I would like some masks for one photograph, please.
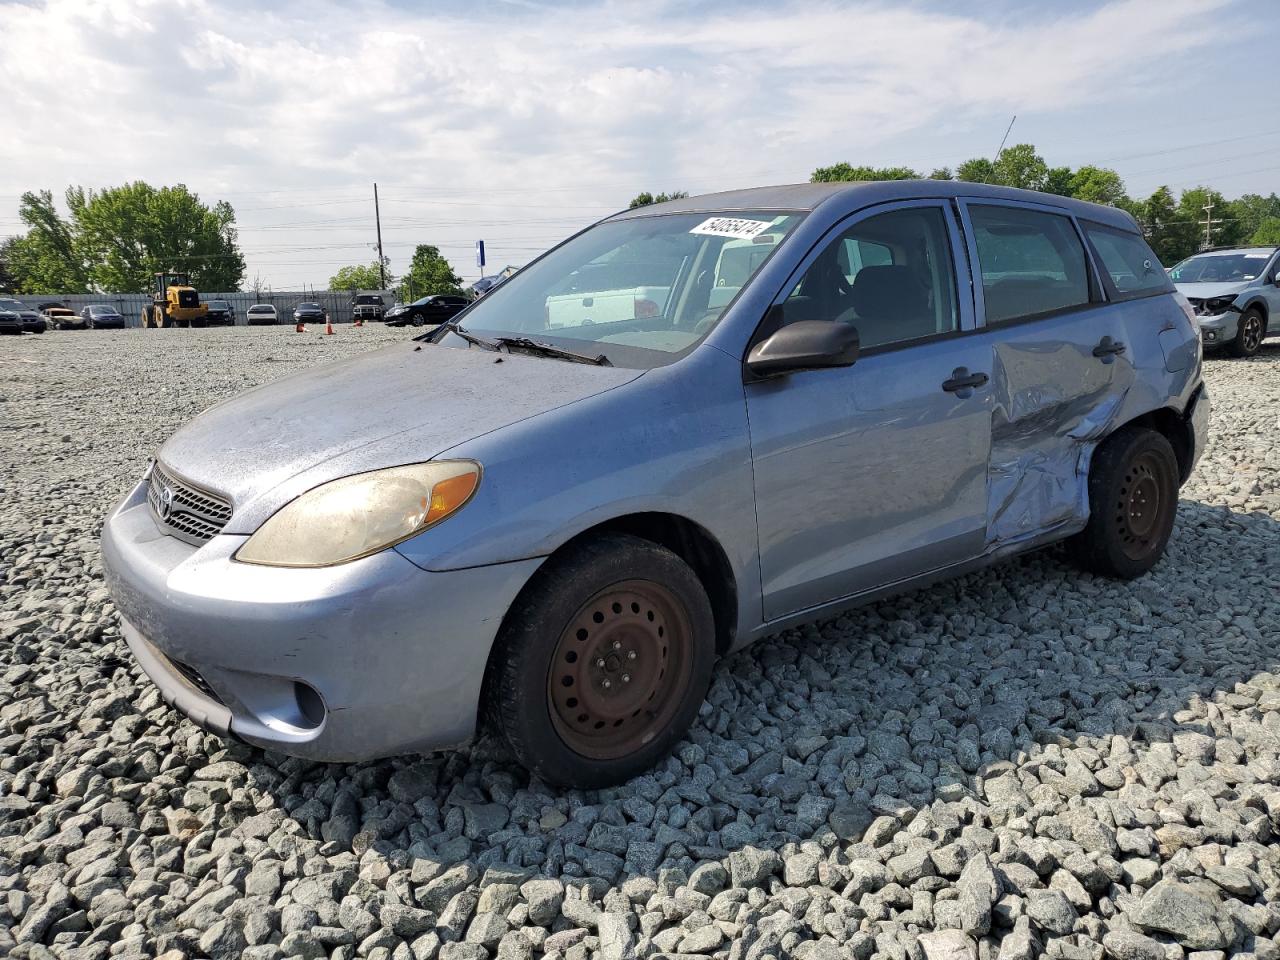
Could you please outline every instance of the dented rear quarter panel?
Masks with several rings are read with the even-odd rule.
[[[1109,303],[1057,317],[990,329],[994,356],[991,388],[994,396],[989,485],[988,552],[1007,553],[1026,543],[1066,535],[1083,528],[1089,517],[1088,476],[1093,454],[1101,442],[1122,425],[1164,407],[1181,414],[1200,379],[1199,337],[1171,294]],[[1108,360],[1093,356],[1093,349],[1106,335],[1125,345],[1125,352]]]

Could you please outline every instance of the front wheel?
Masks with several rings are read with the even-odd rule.
[[[1255,307],[1251,307],[1242,314],[1238,323],[1236,336],[1229,345],[1229,349],[1233,356],[1241,358],[1250,357],[1257,353],[1261,346],[1265,333],[1266,322],[1260,311]]]
[[[1128,427],[1110,436],[1095,452],[1089,475],[1090,517],[1086,528],[1067,543],[1079,565],[1097,574],[1131,580],[1148,572],[1162,557],[1170,537],[1176,514],[1180,470],[1172,446],[1162,434],[1147,428]]]
[[[649,769],[664,757],[692,723],[709,686],[714,657],[714,622],[707,595],[693,570],[674,553],[648,541],[625,535],[608,535],[571,547],[545,564],[508,614],[490,659],[483,693],[490,723],[524,766],[547,782],[585,789],[620,783]]]

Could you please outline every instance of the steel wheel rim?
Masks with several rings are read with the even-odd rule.
[[[1252,315],[1244,318],[1244,333],[1243,340],[1246,351],[1252,352],[1257,349],[1261,342],[1261,323],[1260,318]]]
[[[627,756],[644,747],[669,726],[687,692],[692,668],[691,623],[683,605],[669,589],[652,581],[628,579],[601,590],[577,610],[558,639],[548,674],[548,703],[554,729],[568,748],[590,759],[609,760]]]
[[[1122,550],[1130,560],[1141,560],[1150,555],[1158,546],[1159,537],[1166,524],[1167,516],[1173,505],[1161,482],[1162,463],[1153,453],[1148,452],[1138,456],[1126,471],[1116,503],[1115,523]]]

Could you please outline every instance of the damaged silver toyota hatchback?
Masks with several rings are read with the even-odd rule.
[[[101,549],[129,647],[171,704],[213,732],[300,757],[346,762],[460,745],[485,726],[505,740],[520,761],[545,780],[586,787],[624,781],[662,758],[698,714],[717,656],[791,625],[1063,539],[1084,569],[1119,578],[1139,577],[1160,559],[1174,523],[1178,493],[1204,447],[1208,411],[1195,318],[1125,212],[1066,199],[969,183],[923,182],[793,185],[684,199],[618,214],[569,239],[426,337],[290,377],[213,407],[176,433],[105,524]]]

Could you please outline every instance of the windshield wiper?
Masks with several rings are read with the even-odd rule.
[[[509,351],[514,348],[546,356],[567,360],[574,362],[605,366],[613,365],[603,353],[593,356],[565,349],[525,337],[499,337],[494,340],[499,344],[507,347]]]
[[[501,351],[501,346],[499,342],[475,335],[467,331],[455,324],[447,328],[452,333],[472,344],[484,347],[495,352]]]

